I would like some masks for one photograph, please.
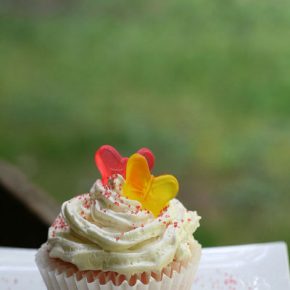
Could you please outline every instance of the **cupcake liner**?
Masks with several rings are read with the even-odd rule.
[[[199,264],[201,249],[199,244],[194,248],[192,259],[186,262],[178,262],[174,261],[164,268],[159,272],[144,272],[140,274],[136,274],[128,277],[124,275],[114,272],[92,271],[80,271],[72,264],[57,259],[53,259],[48,256],[48,249],[45,243],[39,250],[36,256],[36,263],[48,290],[125,290],[129,289],[134,290],[187,290],[191,289],[195,273]]]

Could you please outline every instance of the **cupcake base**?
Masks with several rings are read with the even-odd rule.
[[[187,290],[191,289],[194,277],[199,263],[201,252],[201,246],[196,242],[192,251],[193,255],[190,261],[182,262],[178,262],[174,261],[164,268],[159,272],[145,272],[127,277],[127,276],[114,272],[92,271],[80,271],[73,265],[58,259],[50,258],[48,254],[48,248],[46,244],[42,245],[36,255],[36,263],[48,290],[125,290],[129,289],[134,290]]]

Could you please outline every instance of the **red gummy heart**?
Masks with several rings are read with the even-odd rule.
[[[142,155],[146,158],[150,171],[153,169],[154,165],[155,158],[153,154],[149,149],[144,147],[140,149],[136,152]]]
[[[128,159],[127,157],[122,157],[117,150],[113,147],[109,145],[102,145],[97,151],[95,155],[95,161],[98,168],[102,176],[103,183],[107,185],[108,178],[114,174],[121,174],[125,179],[126,175],[126,167]],[[155,158],[152,152],[147,148],[142,148],[136,152],[145,157],[147,161],[150,171],[154,165]]]

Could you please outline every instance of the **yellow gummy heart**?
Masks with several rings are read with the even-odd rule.
[[[163,175],[155,177],[151,174],[145,157],[137,153],[131,156],[128,160],[126,170],[126,180],[123,189],[123,193],[127,198],[139,201],[142,205],[144,209],[151,211],[155,217],[158,216],[161,211],[168,203],[172,199],[176,196],[179,188],[178,181],[174,176],[170,175]]]

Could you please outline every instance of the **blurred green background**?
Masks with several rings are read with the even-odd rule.
[[[155,175],[168,172],[178,176],[181,188],[179,197],[188,208],[197,210],[202,217],[202,225],[196,235],[204,246],[212,246],[281,240],[290,241],[290,183],[289,179],[290,167],[290,1],[256,1],[240,0],[228,1],[150,0],[146,1],[110,0],[71,2],[70,1],[3,1],[0,5],[0,157],[17,165],[35,182],[61,202],[78,193],[87,191],[99,175],[93,160],[95,150],[103,144],[112,144],[124,155],[128,155],[145,146],[151,148],[156,157]]]

